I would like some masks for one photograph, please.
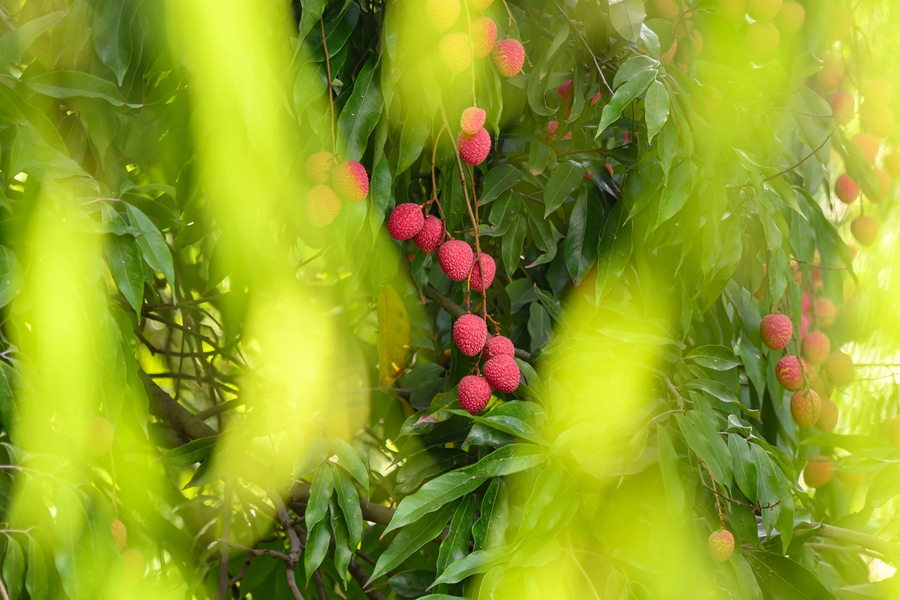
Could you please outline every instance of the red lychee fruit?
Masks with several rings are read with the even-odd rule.
[[[477,165],[482,163],[487,157],[491,148],[491,139],[489,133],[482,126],[474,135],[469,135],[463,132],[460,133],[457,141],[460,157],[469,165]]]
[[[468,243],[460,240],[451,240],[443,243],[439,248],[438,253],[438,260],[442,269],[449,278],[454,281],[463,281],[468,277],[471,272],[474,259],[474,253]]]
[[[764,344],[771,349],[776,350],[780,350],[786,347],[790,341],[792,336],[792,325],[790,319],[786,315],[774,313],[763,317],[760,324],[760,333]]]
[[[856,135],[852,138],[852,142],[862,151],[866,159],[870,165],[873,165],[876,157],[878,153],[880,144],[877,137],[871,134],[861,133]]]
[[[810,459],[807,463],[803,471],[803,477],[807,487],[814,488],[818,488],[827,484],[832,480],[833,476],[834,467],[832,459],[826,456],[820,455]]]
[[[833,323],[838,313],[837,306],[829,299],[824,298],[816,301],[815,305],[817,321],[821,325],[825,327],[830,327]]]
[[[785,356],[780,359],[776,365],[775,373],[778,381],[784,388],[790,391],[796,391],[802,388],[804,382],[803,371],[807,370],[806,363],[801,361],[795,356]]]
[[[486,117],[486,111],[476,107],[469,107],[463,111],[460,121],[462,132],[468,135],[473,135],[479,132],[483,127]]]
[[[802,296],[801,301],[801,312],[805,314],[811,311],[812,304],[811,295],[807,292]]]
[[[844,124],[848,123],[852,118],[855,111],[855,100],[852,94],[845,91],[838,91],[831,94],[827,100],[832,109],[833,116],[838,118],[839,123]]]
[[[724,529],[719,529],[711,534],[708,539],[708,546],[711,557],[718,562],[724,562],[729,559],[733,552],[735,542],[732,533]]]
[[[812,366],[816,366],[823,363],[827,358],[830,352],[830,342],[828,337],[822,332],[812,332],[803,337],[801,354],[804,360]]]
[[[484,16],[480,16],[472,20],[471,27],[475,58],[480,59],[485,57],[490,54],[497,40],[497,26],[492,20]]]
[[[845,387],[854,381],[854,364],[851,358],[840,350],[828,356],[823,365],[824,372],[831,382],[838,387]]]
[[[485,321],[482,317],[469,313],[462,316],[454,323],[453,330],[453,335],[455,343],[462,353],[468,356],[474,356],[481,352],[485,345],[487,337],[487,326]]]
[[[403,203],[396,206],[390,214],[387,225],[389,234],[397,241],[403,241],[415,237],[423,228],[425,220],[421,207],[415,203]]]
[[[475,257],[470,277],[470,284],[472,288],[477,291],[482,292],[489,288],[493,281],[496,271],[496,264],[492,257],[482,252]]]
[[[444,35],[439,43],[439,55],[442,61],[449,70],[455,73],[460,73],[468,69],[472,61],[472,54],[469,42],[469,38],[467,34],[462,32],[452,32]]]
[[[514,359],[506,355],[499,355],[491,358],[484,364],[484,375],[490,385],[501,392],[510,393],[516,390],[519,384],[520,373],[518,365]]]
[[[369,178],[365,168],[359,162],[353,161],[346,161],[333,169],[331,173],[331,186],[340,198],[351,203],[358,203],[363,201],[367,196],[369,189]]]
[[[886,430],[887,439],[890,444],[896,448],[900,449],[900,416],[895,416],[887,423]]]
[[[859,195],[859,189],[856,183],[846,174],[842,174],[837,179],[834,187],[835,193],[840,201],[846,204],[850,204],[856,201]]]
[[[462,378],[458,387],[458,397],[461,408],[474,415],[482,411],[491,399],[491,388],[487,381],[482,377],[474,375],[469,375]]]
[[[332,169],[337,163],[336,157],[328,151],[321,151],[313,154],[308,158],[305,164],[305,168],[308,180],[315,185],[327,183]]]
[[[801,317],[801,323],[799,329],[799,334],[801,339],[807,335],[809,328],[811,324],[811,317],[807,314],[803,314]]]
[[[430,215],[425,218],[422,228],[414,237],[414,242],[419,249],[428,254],[433,253],[437,251],[442,241],[444,233],[443,221],[434,215]]]
[[[791,399],[790,406],[791,415],[796,423],[803,428],[809,428],[815,425],[821,413],[821,400],[816,392],[810,390],[808,391],[798,391],[793,394]]]
[[[313,187],[309,192],[307,196],[306,207],[306,213],[310,222],[314,227],[321,228],[326,226],[332,222],[337,216],[342,208],[341,200],[335,192],[328,186],[319,184]]]
[[[503,355],[511,357],[515,357],[515,347],[509,338],[501,335],[496,335],[489,337],[485,345],[485,357],[489,359],[493,357]]]
[[[522,69],[524,63],[525,55],[524,47],[519,41],[512,39],[505,39],[497,42],[492,51],[492,62],[500,75],[509,78],[519,73]]]
[[[854,238],[863,246],[871,246],[877,239],[879,226],[877,221],[872,217],[865,214],[854,219],[851,223],[851,232]]]
[[[558,128],[558,121],[554,120],[547,122],[546,130],[550,135],[555,134],[555,133]]]
[[[592,97],[591,102],[592,105],[598,104],[596,103],[599,102],[602,97],[602,93],[599,89],[596,94]]]
[[[821,399],[821,410],[816,425],[817,428],[826,433],[830,433],[834,431],[838,420],[839,412],[837,405],[828,398]]]
[[[114,542],[120,551],[124,550],[127,544],[127,531],[126,527],[122,521],[115,519],[111,524],[110,529]]]
[[[567,102],[571,100],[573,92],[573,81],[574,80],[570,79],[565,82],[557,87],[556,92]]]

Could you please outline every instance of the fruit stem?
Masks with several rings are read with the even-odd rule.
[[[332,154],[337,156],[336,147],[335,120],[335,115],[333,98],[332,77],[330,67],[330,61],[326,38],[323,18],[320,18],[320,27],[326,66],[326,71],[328,80],[327,84],[329,96],[330,113],[332,146]]]
[[[476,73],[475,75],[476,64],[474,48],[473,33],[471,23],[470,12],[468,2],[464,0],[463,2],[465,9],[468,33],[468,38],[471,60],[470,68],[471,72],[472,98],[473,106],[477,107],[476,86]]]

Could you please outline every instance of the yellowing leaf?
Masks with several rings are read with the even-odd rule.
[[[387,388],[389,384],[398,378],[408,359],[410,339],[410,322],[406,308],[401,298],[391,285],[387,285],[377,298],[377,315],[379,327],[378,344],[378,350],[380,362],[379,381],[382,388]]]

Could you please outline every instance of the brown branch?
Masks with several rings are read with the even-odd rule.
[[[320,27],[327,74],[328,80],[327,84],[329,93],[329,99],[331,122],[332,154],[336,156],[335,112],[333,98],[332,77],[330,67],[330,59],[327,45],[323,18],[320,18]]]
[[[353,578],[363,590],[369,600],[385,600],[384,596],[378,591],[374,589],[367,589],[366,585],[369,578],[369,573],[355,560],[351,558],[348,567],[349,572]]]
[[[328,600],[328,596],[325,585],[324,579],[320,569],[316,569],[313,573],[312,577],[319,600]]]
[[[244,404],[246,402],[241,398],[237,398],[219,404],[197,413],[196,417],[201,420],[205,420],[211,417],[233,409]]]

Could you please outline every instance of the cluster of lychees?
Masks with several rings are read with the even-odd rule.
[[[673,64],[683,72],[687,73],[692,53],[694,57],[699,56],[702,51],[704,43],[702,34],[694,26],[692,18],[692,12],[681,2],[674,0],[652,0],[646,5],[651,16],[665,20],[671,23],[674,35],[671,44],[667,47],[661,47],[662,53],[659,60],[664,64]]]
[[[309,221],[313,226],[321,228],[331,223],[340,213],[342,202],[358,203],[364,201],[369,192],[369,177],[367,171],[359,162],[351,160],[340,162],[334,154],[324,150],[313,154],[307,159],[305,167],[308,180],[313,186],[307,195],[306,210]]]
[[[748,26],[746,32],[746,43],[751,54],[759,60],[770,58],[779,49],[782,34],[796,34],[802,27],[805,20],[805,9],[798,2],[778,0],[719,0],[719,14],[732,21],[743,21],[748,15],[752,22]]]
[[[482,59],[490,54],[492,62],[500,75],[507,78],[515,75],[521,71],[525,56],[524,48],[519,41],[508,38],[497,41],[498,31],[496,23],[482,14],[471,19],[469,31],[449,31],[458,23],[462,7],[460,0],[427,0],[425,4],[426,19],[434,30],[444,34],[439,43],[438,51],[442,61],[449,70],[455,73],[461,73],[471,66],[473,58]],[[469,8],[478,11],[483,11],[491,5],[493,0],[469,0]]]
[[[573,80],[571,78],[557,87],[556,91],[562,98],[565,117],[567,120],[571,114],[571,105],[574,91],[573,86]],[[551,142],[555,140],[559,124],[558,120],[550,120],[545,127],[543,131],[543,137],[545,142]],[[591,105],[596,105],[602,97],[602,93],[599,88],[591,100]],[[563,141],[570,139],[573,133],[569,131],[560,139]]]

